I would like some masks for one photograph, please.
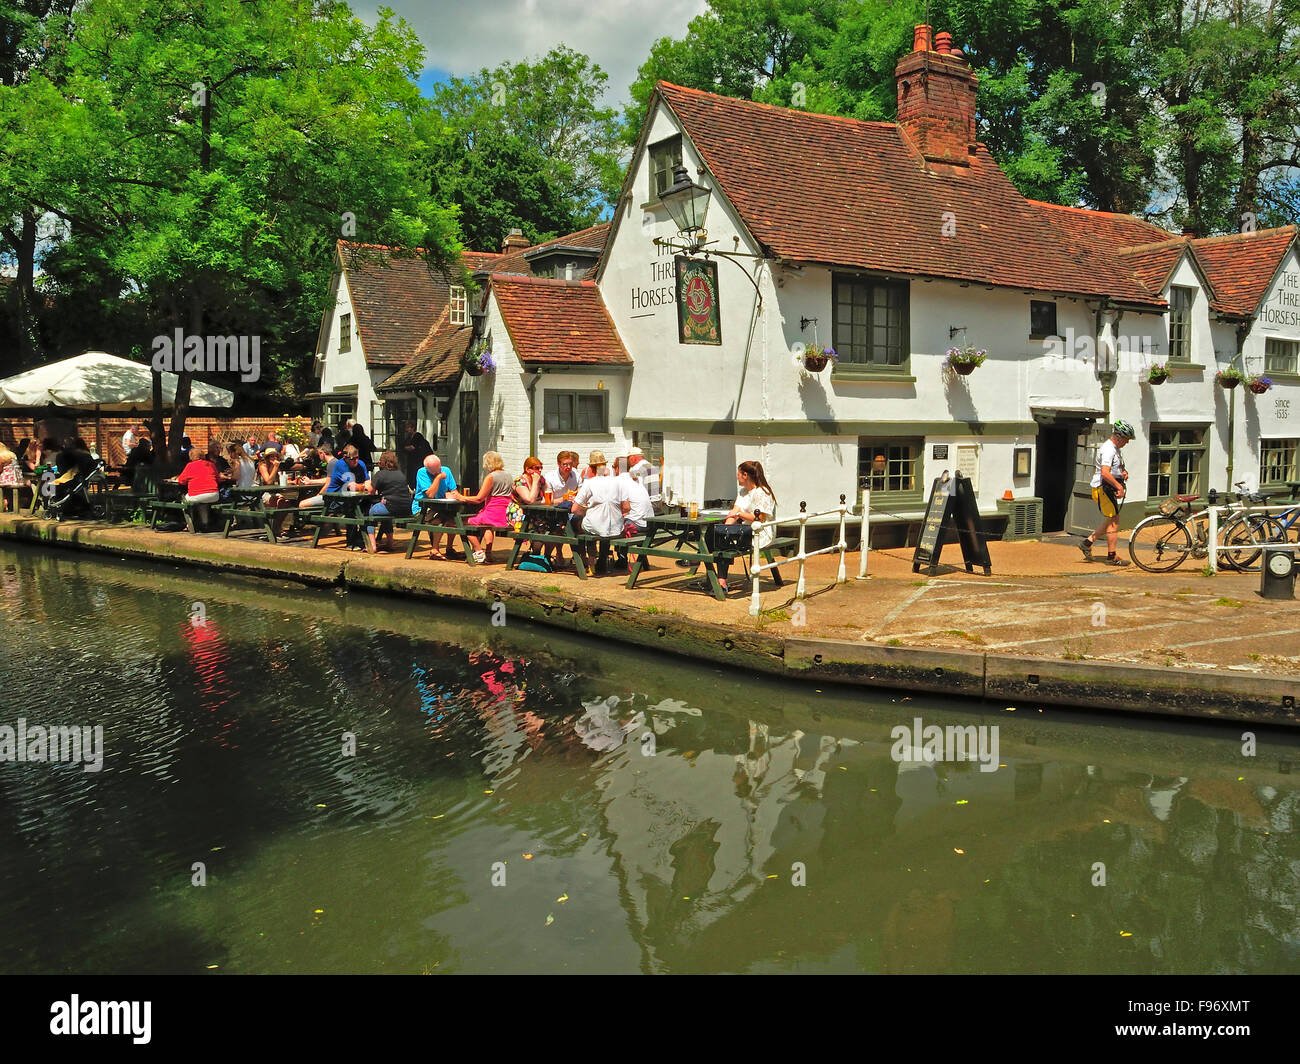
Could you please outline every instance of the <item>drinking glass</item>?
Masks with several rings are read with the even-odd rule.
[[[552,505],[553,495],[551,488],[545,488],[543,494],[544,501],[547,506]]]
[[[689,505],[689,517],[692,519],[698,519],[699,513],[699,503],[693,500]]]

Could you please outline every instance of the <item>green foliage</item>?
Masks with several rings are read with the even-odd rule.
[[[598,105],[609,77],[585,55],[560,45],[535,62],[507,62],[465,79],[452,79],[438,89],[418,126],[427,144],[428,185],[436,197],[459,206],[465,239],[476,250],[495,251],[510,228],[518,227],[533,241],[591,226],[616,199],[623,172],[618,157],[618,128],[615,111]]]

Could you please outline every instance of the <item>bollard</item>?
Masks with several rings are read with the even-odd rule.
[[[796,594],[796,600],[804,599],[806,590],[805,573],[806,527],[807,516],[806,509],[806,501],[801,501],[799,519],[800,524],[799,533],[799,548],[798,559],[799,567]]]
[[[858,579],[868,579],[869,537],[870,513],[870,489],[864,489],[862,496],[862,513],[860,531],[860,555]]]
[[[837,584],[847,582],[847,578],[845,552],[847,547],[845,535],[847,508],[845,495],[841,493],[839,505],[840,516],[839,527],[839,545],[840,557],[836,580]]]
[[[762,521],[755,521],[752,525],[752,544],[753,556],[751,566],[752,589],[749,615],[755,617],[759,615],[761,603],[759,581],[759,568],[762,562],[759,546],[758,546],[763,525]]]
[[[1209,564],[1212,571],[1217,574],[1218,570],[1217,554],[1219,545],[1218,538],[1218,513],[1219,509],[1216,505],[1208,508],[1209,520],[1208,528],[1209,546]]]

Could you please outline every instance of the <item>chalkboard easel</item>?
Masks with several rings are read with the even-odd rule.
[[[956,531],[967,573],[973,572],[975,564],[981,566],[986,576],[991,574],[991,563],[986,542],[980,531],[978,508],[969,479],[959,472],[952,479],[946,470],[933,484],[920,536],[913,558],[913,573],[919,572],[924,565],[931,576],[936,574],[943,543],[943,532],[946,527]]]

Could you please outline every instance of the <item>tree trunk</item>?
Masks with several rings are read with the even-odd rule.
[[[190,402],[192,373],[186,370],[183,363],[178,362],[179,370],[170,433],[170,449],[174,462],[180,463],[181,458],[181,448]],[[203,337],[204,319],[202,296],[197,283],[192,290],[189,302],[189,326],[186,337]]]
[[[36,244],[37,218],[33,208],[26,206],[21,211],[21,228],[17,250],[17,274],[15,283],[17,291],[16,312],[19,365],[25,368],[35,364],[39,350],[38,329],[40,318],[40,309],[34,285],[34,259]]]

